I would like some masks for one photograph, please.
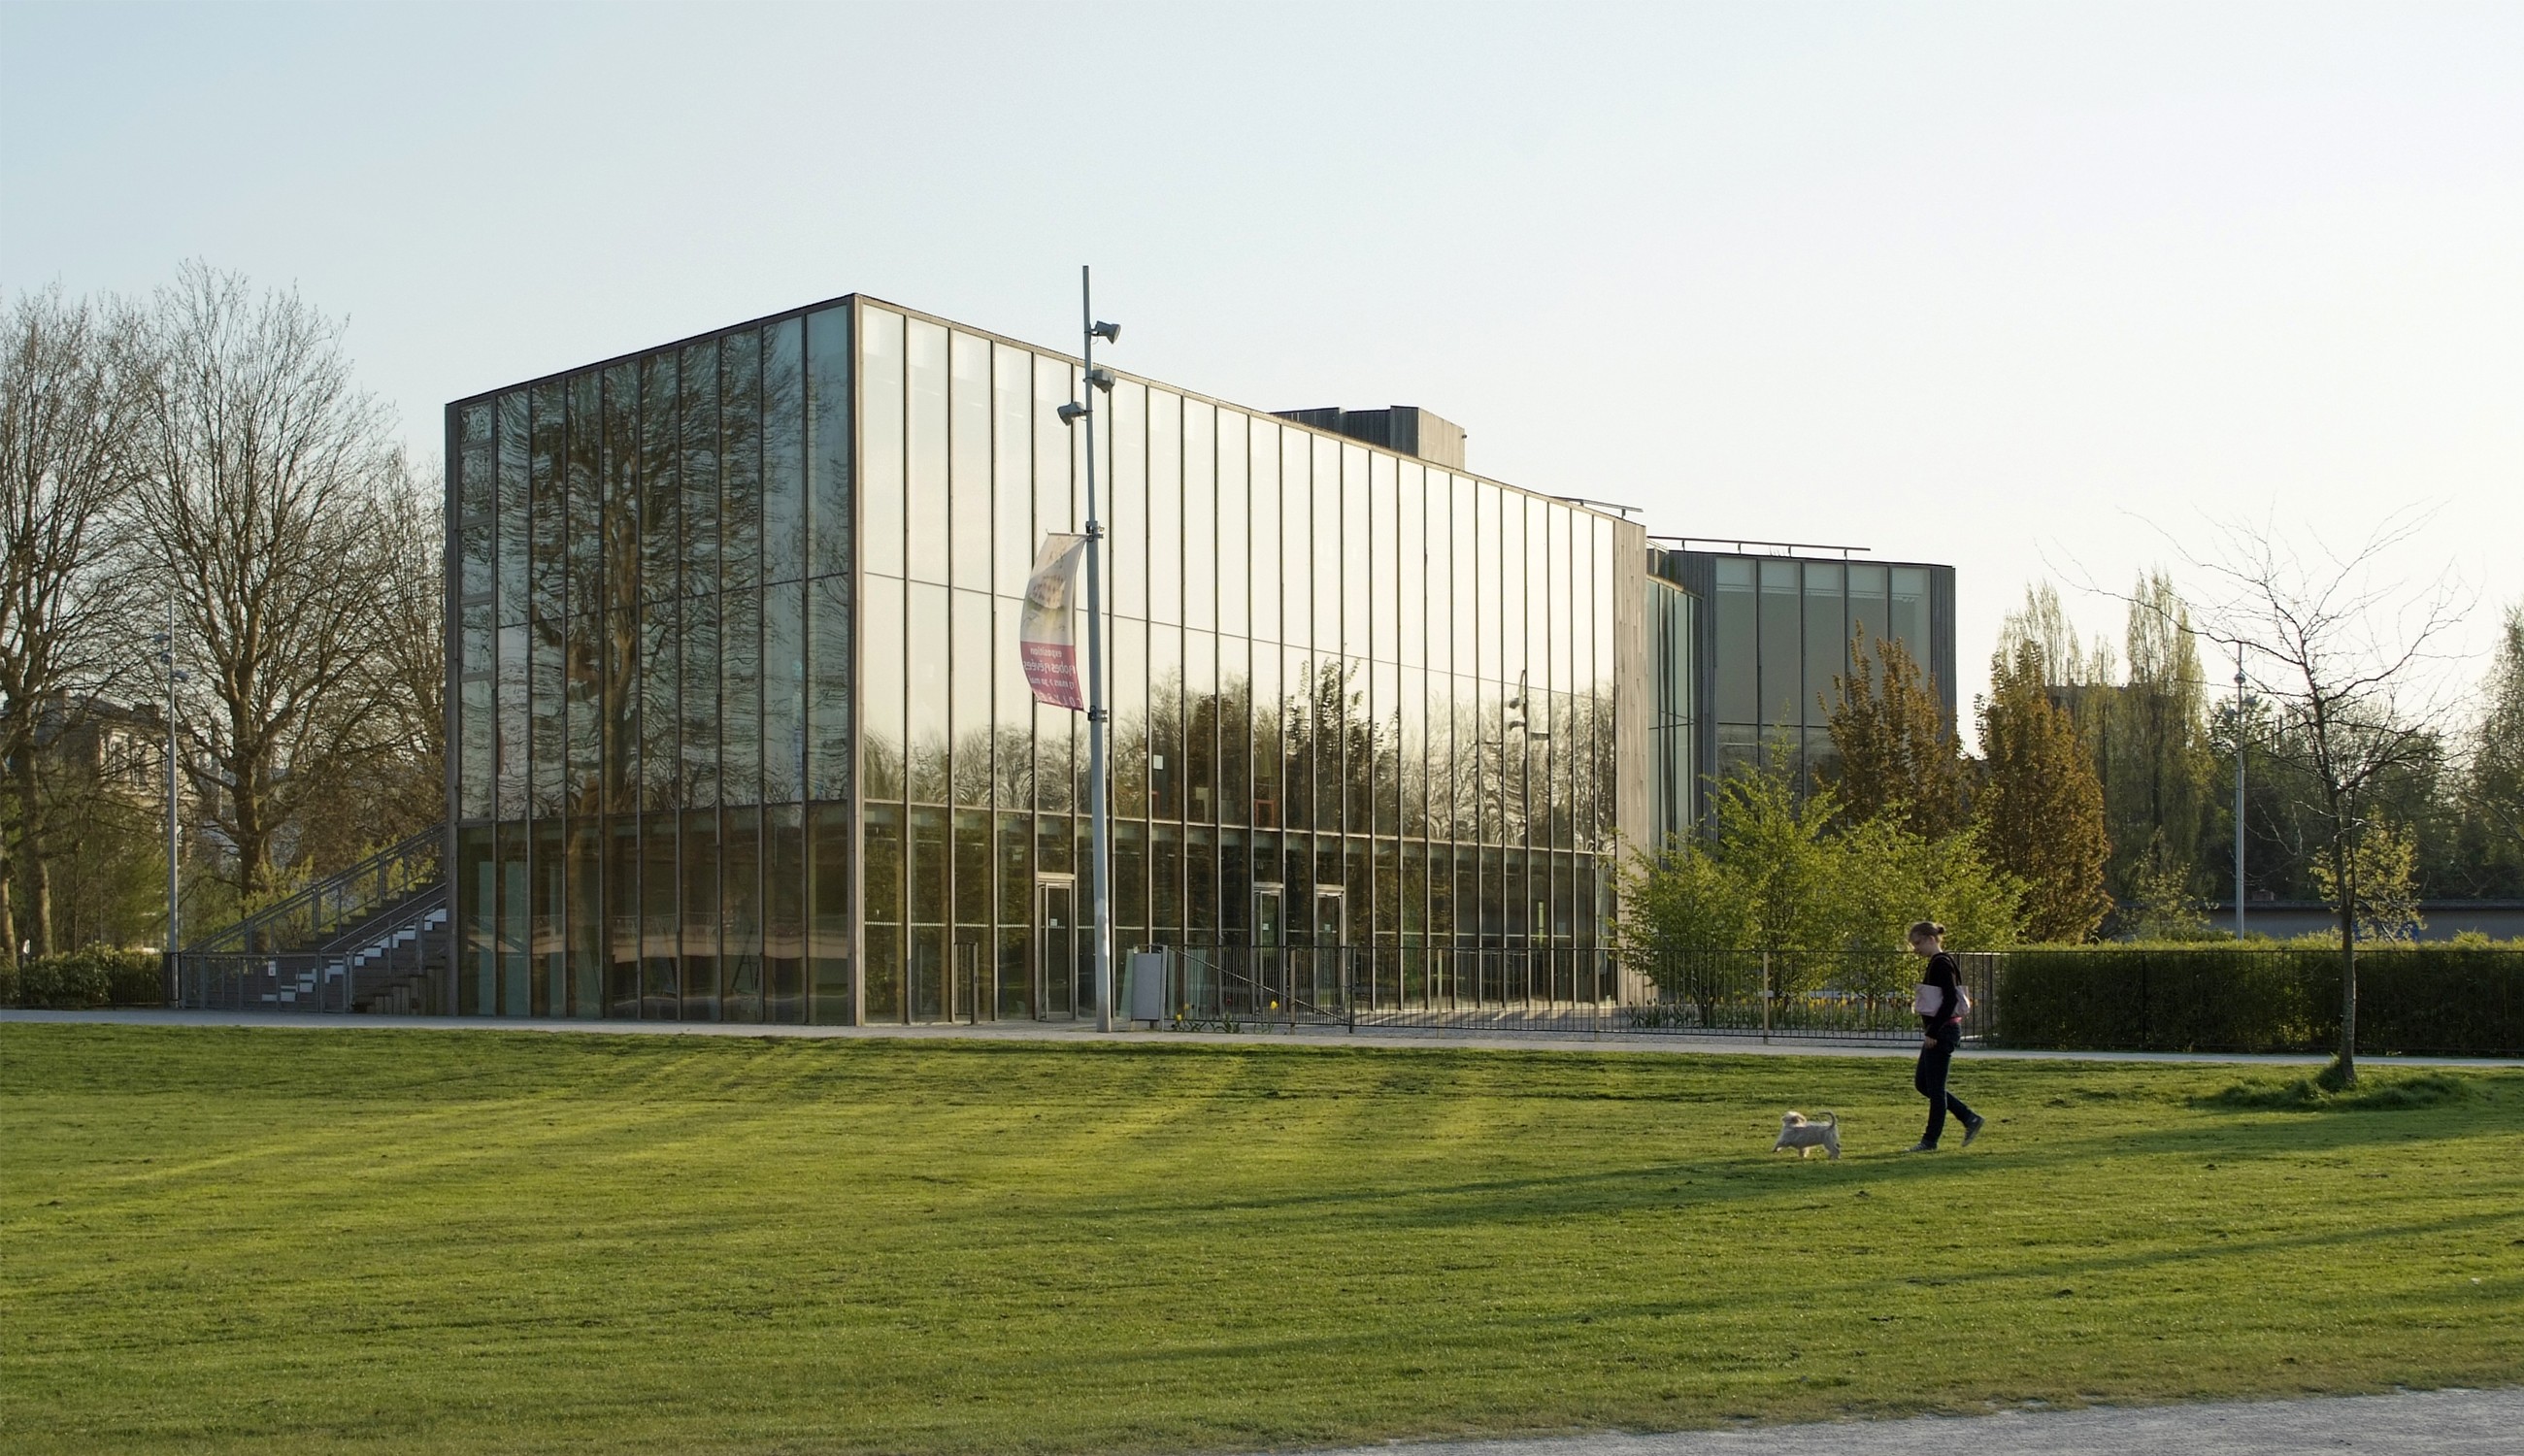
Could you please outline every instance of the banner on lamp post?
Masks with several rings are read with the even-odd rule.
[[[1038,554],[1028,585],[1018,639],[1022,664],[1034,697],[1041,702],[1077,710],[1086,709],[1076,645],[1074,604],[1078,564],[1088,540],[1082,535],[1048,532]]]

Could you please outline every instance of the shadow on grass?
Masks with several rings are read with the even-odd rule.
[[[2373,1145],[2468,1137],[2480,1128],[2479,1110],[2497,1096],[2472,1079],[2433,1072],[2388,1077],[2370,1073],[2354,1092],[2322,1094],[2325,1106],[2388,1113],[2469,1109],[2453,1122],[2404,1116],[2262,1121],[2239,1126],[2220,1118],[2114,1131],[2088,1127],[2062,1137],[2021,1116],[1994,1148],[1922,1157],[1889,1155],[1889,1148],[1827,1163],[1724,1147],[1677,1148],[1674,1156],[1583,1171],[1557,1171],[1434,1182],[1364,1182],[1335,1189],[1247,1188],[1205,1196],[1150,1196],[1143,1189],[1122,1203],[1100,1190],[1075,1200],[1077,1213],[1094,1217],[1201,1217],[1308,1210],[1338,1213],[1374,1208],[1395,1227],[1479,1226],[1696,1205],[1767,1203],[1783,1197],[1845,1194],[1869,1184],[1877,1189],[1969,1179],[1976,1173],[2056,1177],[2087,1172],[2110,1157],[2215,1154],[2238,1159],[2325,1154]],[[2248,1085],[2189,1100],[2204,1111],[2295,1110],[2295,1101],[2257,1102],[2252,1096],[2294,1096],[2293,1085]]]

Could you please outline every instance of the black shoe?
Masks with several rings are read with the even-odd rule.
[[[1905,1150],[1910,1153],[1917,1153],[1933,1152],[1938,1150],[1937,1143],[1922,1141]]]
[[[1966,1124],[1963,1145],[1968,1147],[1981,1132],[1985,1122],[1985,1118],[1975,1118]]]

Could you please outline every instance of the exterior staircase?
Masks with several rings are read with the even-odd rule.
[[[177,951],[171,958],[171,1002],[185,1008],[350,1013],[427,1014],[448,1009],[438,1004],[450,960],[450,904],[442,861],[444,830],[433,827]]]

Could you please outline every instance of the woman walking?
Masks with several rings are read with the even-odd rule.
[[[1915,1076],[1915,1087],[1929,1102],[1928,1120],[1920,1141],[1908,1151],[1926,1152],[1937,1150],[1949,1111],[1964,1124],[1964,1145],[1968,1146],[1981,1131],[1985,1121],[1947,1090],[1950,1063],[1960,1043],[1960,1025],[1966,1002],[1960,985],[1957,960],[1942,947],[1943,925],[1924,920],[1912,925],[1908,936],[1912,949],[1929,961],[1916,1006],[1923,1021],[1923,1041]]]

